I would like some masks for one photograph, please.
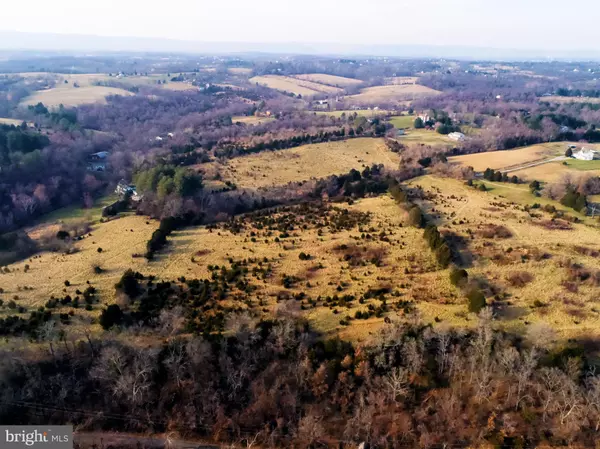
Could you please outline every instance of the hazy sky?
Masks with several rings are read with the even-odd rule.
[[[153,37],[216,42],[319,42],[352,44],[429,45],[460,45],[501,48],[554,50],[597,49],[600,42],[600,29],[597,25],[600,14],[600,0],[580,0],[570,3],[563,0],[286,0],[173,0],[26,0],[25,2],[3,1],[0,11],[0,30],[117,36]]]

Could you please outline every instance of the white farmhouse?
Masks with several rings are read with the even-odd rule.
[[[589,161],[594,160],[597,154],[597,152],[593,150],[584,148],[582,148],[580,152],[573,153],[573,157],[576,159],[580,160]]]

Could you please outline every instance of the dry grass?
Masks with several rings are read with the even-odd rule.
[[[568,143],[549,143],[536,145],[510,150],[486,152],[452,157],[448,159],[452,163],[459,164],[465,166],[471,166],[477,171],[482,171],[487,168],[498,169],[504,169],[516,166],[543,160],[558,156],[563,155]],[[518,172],[513,173],[519,176]]]
[[[359,94],[345,97],[346,100],[357,104],[372,104],[397,102],[438,95],[442,92],[427,87],[415,84],[404,84],[402,85],[391,85],[370,87],[365,89]]]
[[[416,84],[419,78],[417,77],[410,77],[407,76],[403,77],[394,77],[386,78],[385,82],[389,85],[399,85]]]
[[[221,165],[216,163],[204,164],[203,168],[209,165],[209,170],[216,170],[220,171],[224,180],[231,180],[240,187],[257,188],[284,184],[329,176],[329,175],[346,173],[353,168],[359,169],[376,164],[383,164],[387,167],[396,168],[399,163],[399,157],[388,150],[382,139],[366,138],[360,138],[344,141],[332,142],[306,145],[291,149],[276,151],[266,151],[256,154],[231,159],[226,161]]]
[[[447,271],[438,269],[419,229],[406,226],[405,212],[386,195],[336,207],[371,213],[369,224],[336,233],[325,230],[295,228],[289,237],[278,242],[272,237],[252,236],[266,232],[251,225],[236,235],[224,229],[210,230],[204,227],[188,228],[174,233],[168,246],[151,262],[130,256],[144,251],[146,241],[157,226],[156,222],[132,215],[94,226],[91,235],[76,243],[77,253],[66,256],[50,253],[10,266],[11,273],[0,275],[0,286],[5,290],[4,297],[20,296],[17,303],[29,307],[42,305],[51,295],[62,296],[64,289],[73,296],[76,289],[84,289],[88,280],[98,289],[102,305],[115,301],[114,284],[128,267],[164,280],[179,278],[204,278],[210,275],[208,264],[226,265],[229,259],[266,257],[272,262],[273,274],[264,281],[255,280],[255,298],[263,301],[266,315],[277,306],[276,296],[284,291],[290,294],[304,292],[312,298],[346,294],[359,296],[368,290],[388,287],[398,295],[387,295],[388,317],[403,316],[403,309],[394,305],[402,301],[414,303],[426,323],[446,325],[471,326],[477,321],[466,314],[466,300],[461,292],[450,285]],[[486,298],[496,309],[500,327],[524,333],[529,323],[545,321],[566,338],[598,335],[600,327],[594,276],[580,280],[600,269],[598,229],[575,223],[572,231],[549,229],[533,224],[550,217],[532,218],[497,191],[481,192],[458,181],[427,176],[412,181],[431,194],[421,205],[435,219],[442,233],[451,232],[465,239],[467,248],[463,253],[473,255],[468,271],[471,280],[486,280]],[[322,305],[302,311],[316,329],[328,336],[336,336],[362,342],[384,324],[384,319],[353,320],[349,326],[342,326],[339,320],[371,305],[378,307],[382,302],[371,298],[364,305],[355,300],[350,307],[340,306],[335,311]],[[476,237],[471,240],[468,234],[490,226],[503,227],[510,231],[510,237],[487,239]],[[296,286],[287,290],[280,285],[283,274],[300,278]],[[93,272],[92,265],[98,265],[106,271],[98,275]],[[91,313],[78,309],[77,314],[98,314],[99,305]],[[300,252],[310,254],[310,260],[299,260]],[[380,259],[378,265],[368,262],[374,254]],[[344,260],[347,253],[356,255],[352,260]],[[24,272],[24,263],[30,264],[29,272]],[[69,280],[72,286],[64,287],[64,280]],[[387,240],[378,238],[383,230]],[[18,288],[31,285],[35,290]]]
[[[334,94],[342,92],[342,89],[326,85],[291,77],[271,75],[252,77],[249,82],[261,84],[273,89],[293,93],[297,95],[307,96],[311,96],[319,94]]]
[[[198,87],[184,82],[168,82],[167,84],[163,84],[162,87],[166,89],[177,91],[198,91],[199,89]]]
[[[88,87],[73,88],[71,87],[60,87],[36,92],[23,100],[22,105],[34,105],[40,102],[49,107],[55,107],[61,104],[65,106],[76,106],[91,103],[106,103],[106,96],[113,95],[130,96],[134,94],[123,89],[97,86],[90,86]]]
[[[542,217],[532,218],[522,209],[522,205],[540,201],[519,186],[503,190],[495,184],[490,184],[493,190],[483,193],[458,181],[427,176],[413,181],[411,185],[419,185],[436,196],[422,203],[427,212],[435,214],[438,226],[442,232],[452,232],[466,239],[472,258],[472,265],[468,270],[471,279],[478,278],[485,279],[490,286],[485,293],[488,301],[495,305],[500,322],[505,328],[520,331],[525,331],[529,323],[544,321],[554,328],[564,337],[573,337],[599,334],[600,314],[595,312],[597,305],[596,287],[588,282],[579,283],[576,294],[569,292],[563,283],[570,275],[564,261],[578,262],[591,272],[600,270],[600,260],[595,256],[598,248],[598,224],[571,224],[572,230],[545,227],[543,222],[549,222],[552,215],[541,212]],[[477,232],[491,228],[506,228],[512,236],[507,238],[481,239]],[[433,311],[446,321],[462,324],[462,318],[454,316],[454,309],[440,310]],[[581,304],[578,316],[574,317],[569,303],[571,299],[577,299]],[[595,249],[595,251],[581,251],[581,247]],[[559,209],[567,210],[555,202],[551,202]],[[507,192],[520,193],[509,197]],[[469,230],[476,236],[470,239]]]
[[[20,126],[23,122],[23,120],[14,119],[8,118],[0,118],[0,125],[7,125]]]
[[[228,68],[228,72],[235,75],[248,75],[252,73],[252,69],[250,68],[249,68],[238,67]]]
[[[233,116],[232,119],[232,123],[242,123],[248,125],[257,125],[270,122],[275,120],[274,118],[268,117],[245,116]]]
[[[73,297],[77,289],[85,289],[87,280],[98,289],[102,305],[115,301],[114,285],[125,270],[129,268],[166,280],[184,276],[188,278],[203,278],[211,276],[207,266],[211,264],[226,265],[230,257],[238,260],[260,256],[273,261],[273,275],[264,282],[256,280],[257,289],[255,297],[263,300],[269,310],[276,308],[276,295],[284,290],[280,282],[283,275],[297,276],[301,280],[296,287],[285,291],[291,294],[303,291],[312,298],[346,294],[359,296],[371,288],[390,287],[401,292],[400,296],[387,296],[392,315],[398,314],[392,306],[396,301],[423,298],[451,298],[453,293],[446,281],[447,272],[435,270],[435,264],[421,237],[421,230],[403,226],[404,215],[391,198],[383,196],[361,200],[351,206],[340,207],[371,214],[370,226],[376,229],[371,238],[361,239],[361,233],[357,227],[336,233],[324,230],[319,233],[317,229],[297,230],[287,239],[277,242],[272,238],[251,240],[251,232],[260,232],[252,227],[234,235],[225,230],[209,230],[204,227],[189,228],[174,233],[167,248],[150,263],[142,258],[131,258],[132,253],[143,252],[145,242],[157,226],[156,221],[146,225],[146,218],[131,215],[95,226],[91,236],[75,244],[79,251],[68,256],[46,253],[37,258],[10,266],[11,274],[0,274],[0,287],[4,288],[6,297],[19,296],[18,303],[28,307],[41,306],[51,295],[62,296],[64,288]],[[353,316],[357,310],[366,310],[368,304],[379,305],[380,300],[372,299],[361,305],[356,299],[351,308],[338,307],[340,314],[322,305],[304,312],[318,330],[328,335],[338,334],[345,338],[360,340],[365,338],[383,324],[383,318],[353,321],[348,328],[338,322],[347,315]],[[339,249],[342,245],[354,246],[356,251],[381,255],[381,264],[352,264],[344,260]],[[298,259],[301,252],[310,253],[311,259],[305,261]],[[105,271],[101,274],[95,274],[91,267],[97,264]],[[380,241],[377,236],[383,229],[388,241]],[[19,290],[18,286],[34,286],[34,290]],[[29,272],[24,272],[24,263],[30,264]],[[64,280],[70,280],[71,286],[65,287]],[[96,310],[88,313],[95,316],[99,310],[97,305]],[[77,314],[89,314],[79,308]],[[104,248],[102,253],[97,252],[98,247]]]
[[[591,175],[600,176],[600,168],[597,164],[598,161],[580,161],[570,160],[565,163],[561,162],[554,162],[511,172],[513,174],[528,180],[536,180],[546,182],[554,182],[559,180],[567,174],[571,175],[575,179],[583,175]]]
[[[325,74],[303,74],[301,75],[295,75],[294,78],[321,84],[343,88],[348,87],[359,85],[364,81],[355,79]]]

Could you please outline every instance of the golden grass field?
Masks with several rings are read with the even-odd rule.
[[[416,84],[419,78],[417,77],[404,76],[402,77],[394,77],[386,78],[385,80],[386,84],[391,85],[397,85]]]
[[[476,324],[476,318],[468,313],[464,294],[448,282],[448,270],[439,270],[422,236],[423,231],[406,225],[406,213],[387,194],[377,197],[358,200],[353,205],[337,204],[339,208],[370,213],[371,238],[361,238],[367,231],[356,228],[335,233],[297,227],[290,237],[279,242],[272,239],[251,239],[252,232],[261,232],[252,225],[236,235],[224,229],[210,230],[202,226],[176,231],[170,239],[170,244],[151,262],[131,255],[144,252],[146,242],[159,223],[131,214],[108,222],[95,224],[90,235],[75,244],[78,252],[68,255],[49,253],[10,266],[11,273],[0,275],[0,284],[7,299],[18,295],[17,303],[29,307],[41,306],[51,295],[59,296],[87,287],[87,280],[98,289],[102,305],[116,301],[114,286],[124,271],[130,268],[163,280],[209,277],[208,264],[226,265],[229,257],[237,260],[259,256],[273,260],[273,273],[265,282],[256,280],[256,295],[270,312],[277,307],[276,295],[284,291],[292,293],[304,292],[311,297],[350,294],[359,296],[368,290],[386,287],[399,292],[398,296],[388,296],[389,317],[402,316],[403,312],[392,307],[397,300],[414,303],[425,324],[468,327]],[[466,186],[460,181],[426,176],[410,181],[412,186],[418,185],[436,197],[419,202],[426,212],[439,214],[436,222],[443,232],[452,232],[467,238],[467,254],[473,254],[472,266],[467,268],[471,279],[485,279],[502,299],[497,300],[488,292],[487,301],[496,307],[498,326],[518,332],[525,332],[530,323],[545,322],[555,329],[561,337],[596,336],[600,330],[600,316],[596,309],[596,289],[583,283],[576,294],[562,287],[568,273],[562,264],[567,259],[583,264],[586,269],[600,270],[600,258],[579,254],[574,248],[580,246],[600,250],[597,227],[575,223],[572,231],[550,230],[536,224],[549,217],[531,219],[522,209],[508,203],[514,201],[522,206],[539,200],[517,185],[513,196],[511,187],[487,182],[491,190],[485,193]],[[380,301],[373,299],[361,305],[356,300],[349,309],[339,306],[336,312],[322,305],[302,312],[316,329],[328,336],[338,335],[352,341],[364,341],[383,324],[383,317],[352,321],[346,328],[339,320]],[[339,249],[343,244],[382,254],[382,263],[352,266],[344,260]],[[512,237],[505,239],[468,238],[467,229],[477,231],[479,224],[500,224],[512,231]],[[526,272],[532,276],[531,282],[516,288],[507,279],[516,272]],[[288,291],[282,288],[281,279],[284,274],[298,277],[301,281]],[[96,316],[102,307],[97,305],[91,313],[78,308],[77,315]],[[312,260],[299,260],[300,251],[310,254]],[[96,264],[105,272],[96,275],[91,268]],[[380,240],[377,236],[384,230],[389,241]],[[536,258],[541,251],[549,254],[547,259]],[[535,300],[543,301],[544,307],[534,307]],[[84,323],[87,327],[98,330],[98,325]],[[30,265],[29,272],[24,272],[25,263]],[[71,286],[65,287],[64,280],[70,280]],[[22,290],[26,286],[33,286],[34,290]]]
[[[313,96],[319,94],[332,94],[341,93],[342,89],[326,85],[291,77],[275,75],[266,75],[251,78],[249,81],[253,83],[257,83],[279,91],[291,92],[297,95],[308,96]]]
[[[223,180],[230,180],[240,187],[257,188],[280,185],[333,175],[346,173],[353,168],[359,169],[376,164],[382,164],[390,168],[397,168],[400,160],[397,154],[390,152],[382,139],[368,138],[358,138],[344,141],[330,142],[306,145],[290,149],[275,151],[268,151],[230,159],[222,163],[202,164],[201,168],[206,169],[207,173],[214,171],[220,171]]]
[[[466,166],[471,166],[477,171],[481,171],[490,168],[498,170],[552,158],[563,155],[569,143],[549,143],[529,146],[511,150],[495,151],[487,152],[451,157],[449,158],[449,162]]]
[[[76,106],[88,103],[105,102],[105,97],[109,95],[122,95],[129,96],[134,94],[126,90],[112,87],[98,86],[97,83],[106,82],[116,82],[130,86],[154,86],[176,91],[189,90],[197,90],[198,88],[187,83],[181,82],[171,82],[167,74],[143,76],[144,75],[119,77],[103,74],[58,74],[41,72],[37,73],[23,73],[19,75],[31,78],[50,78],[56,81],[56,88],[38,91],[26,99],[20,104],[29,105],[41,102],[48,106],[57,106],[61,104],[68,106]],[[162,82],[158,85],[158,81]]]
[[[468,239],[469,251],[475,255],[473,266],[467,269],[471,278],[480,277],[486,279],[498,293],[506,293],[509,304],[504,301],[497,302],[505,305],[498,310],[499,321],[506,327],[518,331],[526,331],[528,323],[545,322],[563,337],[598,336],[600,329],[600,313],[597,308],[597,288],[584,283],[580,285],[577,293],[571,293],[562,284],[569,277],[564,264],[567,259],[582,264],[586,269],[600,270],[599,258],[580,254],[574,250],[576,246],[600,250],[598,223],[589,219],[586,224],[573,224],[573,230],[550,230],[539,224],[551,216],[542,212],[543,218],[532,218],[521,209],[509,204],[511,202],[522,205],[541,201],[528,192],[526,187],[486,183],[492,189],[487,192],[481,192],[459,181],[428,176],[410,182],[436,195],[436,200],[422,202],[424,208],[431,213],[433,208],[440,217],[436,220],[441,231],[451,231]],[[474,240],[469,241],[467,230],[477,231],[478,225],[489,224],[506,226],[514,236],[506,239],[478,237]],[[463,318],[454,316],[455,308],[431,304],[420,308],[427,315],[435,315],[447,322],[461,324]],[[512,286],[508,281],[509,276],[516,272],[528,272],[534,279],[523,287]],[[543,203],[551,203],[559,209],[566,210],[560,204],[543,199]],[[540,259],[535,255],[541,252],[549,254],[547,259]],[[546,305],[537,308],[534,303],[537,299]],[[495,299],[488,297],[488,301],[493,303]],[[575,215],[570,209],[568,214]],[[497,207],[502,204],[509,207]]]
[[[3,125],[7,125],[20,126],[23,122],[23,120],[8,118],[0,118],[0,124]]]
[[[242,123],[248,125],[257,125],[274,121],[276,119],[269,117],[244,116],[233,116],[232,119],[232,123]]]
[[[228,72],[235,75],[248,75],[252,73],[252,69],[250,68],[249,68],[238,67],[228,68]]]
[[[385,229],[392,243],[371,239],[361,240],[358,228],[333,234],[326,231],[319,234],[316,229],[304,230],[285,242],[250,241],[250,229],[236,235],[224,230],[211,232],[204,227],[190,228],[174,233],[169,246],[150,263],[143,258],[131,258],[132,253],[143,253],[146,241],[157,226],[157,222],[147,220],[141,216],[130,215],[95,226],[90,236],[75,244],[79,251],[67,256],[53,253],[42,253],[40,257],[12,265],[10,273],[0,275],[0,285],[8,297],[19,295],[17,303],[29,307],[43,305],[50,295],[61,296],[66,292],[74,296],[76,289],[86,289],[88,279],[98,290],[102,305],[116,301],[114,286],[124,271],[129,268],[166,280],[175,279],[181,276],[189,278],[205,278],[211,275],[206,265],[213,264],[225,265],[230,257],[238,260],[258,256],[274,259],[272,276],[264,283],[257,281],[258,289],[255,293],[272,311],[276,306],[275,296],[283,290],[280,280],[283,274],[293,275],[305,280],[288,292],[305,291],[313,297],[340,294],[337,285],[344,285],[344,294],[360,295],[370,288],[397,287],[398,273],[404,269],[420,271],[424,267],[432,267],[434,262],[417,229],[401,226],[405,215],[388,195],[359,201],[352,206],[342,205],[338,207],[372,213],[371,224],[381,230]],[[339,315],[323,305],[304,313],[318,330],[328,335],[336,335],[355,340],[365,339],[383,324],[383,318],[353,321],[351,326],[345,327],[339,324],[340,319],[347,315],[353,316],[357,310],[365,310],[369,303],[379,304],[377,300],[370,300],[364,305],[355,301],[351,309],[341,308]],[[342,244],[357,245],[365,250],[372,249],[387,253],[383,265],[350,266],[341,258],[342,254],[336,248]],[[415,276],[410,275],[401,281],[407,283],[400,299],[405,300],[425,294],[419,282],[410,282]],[[445,272],[423,274],[424,278],[431,280],[445,277]],[[97,305],[96,310],[89,312],[78,309],[77,314],[96,316],[100,309]],[[311,260],[301,261],[298,254],[303,251],[310,254]],[[95,274],[92,269],[93,265],[101,266],[105,271],[101,274]],[[447,285],[441,291],[449,295],[453,293]],[[324,268],[315,271],[311,268],[320,263]],[[34,290],[21,290],[25,286],[35,286]],[[30,265],[29,272],[24,272],[25,262]],[[64,280],[70,280],[71,286],[65,287]],[[310,280],[311,288],[305,287],[306,280]],[[102,254],[97,252],[98,246],[103,248]],[[393,303],[396,298],[389,298],[389,304]],[[437,285],[442,282],[428,282]]]
[[[132,93],[123,89],[117,88],[97,86],[91,86],[89,87],[72,88],[70,87],[61,87],[38,91],[23,100],[22,105],[34,105],[40,102],[49,107],[55,107],[61,104],[65,106],[77,106],[90,103],[106,103],[106,97],[110,95],[132,96]]]
[[[555,96],[550,96],[546,97],[540,97],[540,101],[544,102],[563,103],[600,103],[600,98],[592,97],[577,97]]]
[[[553,162],[512,172],[510,173],[529,180],[535,180],[547,182],[554,182],[559,180],[566,175],[570,175],[574,179],[584,176],[600,176],[600,166],[594,161],[579,161],[567,160],[566,165],[562,162]],[[589,163],[589,168],[585,167]]]
[[[303,74],[301,75],[295,75],[294,78],[326,85],[344,88],[349,87],[360,85],[364,82],[361,80],[332,75],[324,74]]]
[[[427,87],[415,84],[404,84],[402,85],[391,85],[370,87],[362,90],[360,94],[345,97],[346,100],[357,104],[373,104],[385,102],[390,102],[407,101],[430,96],[440,95],[441,92]]]

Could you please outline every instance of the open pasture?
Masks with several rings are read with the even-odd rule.
[[[568,143],[548,143],[529,146],[510,150],[494,151],[457,156],[449,158],[450,163],[459,164],[465,166],[471,166],[477,171],[483,171],[487,168],[497,169],[506,169],[540,161],[563,155]]]
[[[249,75],[254,71],[250,68],[238,67],[233,67],[228,69],[228,72],[234,75]]]
[[[91,86],[77,88],[61,87],[38,91],[32,95],[25,98],[21,104],[26,106],[29,105],[34,105],[40,102],[49,107],[56,107],[62,104],[65,106],[77,106],[90,103],[106,103],[106,97],[111,95],[132,96],[132,93],[123,89],[117,88],[97,86]]]
[[[510,173],[528,180],[536,180],[546,182],[554,182],[559,180],[566,175],[570,175],[574,179],[584,176],[600,176],[600,161],[588,161],[568,160],[561,162],[553,162],[523,169],[512,172]]]
[[[493,306],[502,325],[517,332],[525,332],[534,323],[543,322],[553,328],[564,338],[599,335],[600,315],[597,308],[597,284],[581,273],[600,273],[600,249],[597,224],[590,221],[586,224],[575,224],[563,220],[551,221],[551,214],[539,210],[532,216],[523,209],[524,205],[540,201],[528,192],[527,187],[488,183],[489,191],[482,192],[459,181],[426,176],[412,181],[410,185],[422,187],[428,198],[419,203],[435,221],[442,234],[453,235],[456,241],[463,241],[463,257],[470,277],[486,290],[487,303]],[[432,307],[432,311],[444,321],[459,323],[462,319],[450,308]],[[543,200],[543,204],[551,204],[571,215],[578,215],[551,200]]]
[[[399,77],[390,77],[385,79],[386,84],[391,85],[401,85],[416,84],[419,78],[418,77],[406,76],[403,76]]]
[[[396,138],[400,143],[407,144],[423,144],[440,147],[441,148],[452,148],[456,143],[452,141],[446,136],[438,133],[436,131],[423,129],[410,129],[402,136]]]
[[[424,267],[434,268],[434,263],[417,229],[403,226],[405,216],[392,199],[385,196],[360,200],[353,205],[313,206],[270,213],[262,217],[237,218],[235,224],[225,223],[212,230],[204,226],[185,229],[174,233],[167,248],[150,263],[143,258],[133,258],[131,254],[144,252],[146,241],[157,227],[157,223],[138,216],[130,215],[94,226],[90,235],[74,244],[78,251],[69,255],[49,253],[9,266],[10,273],[0,274],[0,285],[9,297],[18,296],[17,303],[29,309],[41,305],[51,296],[76,295],[76,290],[85,290],[88,280],[97,290],[101,305],[117,302],[114,285],[128,267],[161,280],[177,279],[182,276],[201,279],[210,277],[209,265],[229,266],[229,259],[238,260],[257,258],[270,261],[268,277],[251,281],[256,288],[252,296],[262,303],[262,312],[271,313],[281,300],[302,293],[306,295],[302,303],[294,301],[296,307],[304,306],[304,315],[323,333],[356,340],[364,339],[384,323],[383,315],[351,321],[349,326],[340,324],[340,320],[379,306],[384,295],[387,302],[386,314],[402,314],[406,304],[427,293],[435,296],[452,294],[443,272],[423,273]],[[96,305],[92,311],[77,310],[77,314],[95,316],[102,306]],[[94,271],[94,265],[104,270],[99,274]],[[263,220],[266,216],[271,224],[265,227]],[[290,281],[286,286],[281,282],[284,277]],[[362,295],[368,295],[364,301],[357,301]],[[428,281],[415,282],[421,276]],[[34,284],[34,290],[22,288]],[[399,272],[409,273],[399,278]]]
[[[398,129],[400,129],[413,128],[414,124],[415,116],[407,115],[402,115],[404,116],[399,116],[393,117],[388,121]]]
[[[230,180],[240,187],[255,188],[282,185],[289,183],[321,178],[336,174],[346,173],[353,168],[361,170],[374,164],[383,164],[387,167],[397,169],[400,159],[396,154],[389,151],[382,139],[366,138],[358,138],[342,141],[330,142],[306,145],[295,148],[276,151],[268,151],[230,159],[221,164],[214,163],[204,164],[203,168],[209,165],[209,170],[219,171],[224,180]]]
[[[442,94],[441,92],[427,87],[415,84],[399,84],[395,85],[376,86],[363,89],[360,94],[345,97],[345,100],[357,104],[371,104],[388,103],[406,101],[411,101],[420,98],[433,96]]]
[[[315,74],[305,74],[292,76],[297,79],[303,80],[325,85],[343,88],[360,85],[364,82],[361,80],[355,79],[325,74]]]
[[[253,83],[257,83],[279,91],[291,92],[297,95],[308,96],[312,96],[320,94],[334,94],[341,93],[343,89],[327,85],[291,77],[272,75],[252,77],[249,81]]]
[[[271,117],[267,117],[245,116],[235,116],[231,119],[233,123],[241,123],[247,125],[257,125],[266,123],[274,121],[275,119]]]
[[[210,265],[229,266],[231,260],[266,260],[267,275],[250,279],[255,300],[261,305],[255,311],[268,316],[285,301],[295,297],[292,305],[326,336],[338,335],[348,340],[363,341],[384,324],[384,318],[404,315],[408,309],[417,308],[425,322],[435,325],[473,326],[477,321],[468,312],[464,293],[450,284],[447,269],[439,269],[419,229],[407,225],[407,213],[387,195],[357,200],[353,205],[341,204],[298,206],[238,217],[213,229],[203,226],[187,228],[173,233],[166,248],[151,261],[132,255],[144,253],[146,242],[159,223],[139,216],[130,215],[94,225],[89,235],[73,244],[77,251],[69,255],[47,252],[8,267],[9,272],[0,274],[0,284],[5,298],[17,297],[15,302],[28,310],[41,305],[51,296],[75,295],[90,284],[98,290],[99,303],[89,312],[78,308],[77,315],[96,316],[102,306],[118,300],[113,286],[128,267],[164,281],[181,277],[202,279],[211,277]],[[459,181],[426,176],[411,181],[409,186],[422,188],[426,196],[417,201],[442,232],[460,246],[461,262],[468,270],[470,279],[480,285],[498,317],[499,326],[523,333],[533,324],[543,322],[554,328],[561,337],[597,336],[600,328],[600,314],[596,308],[596,275],[586,275],[600,270],[600,249],[597,226],[559,221],[551,225],[550,215],[538,209],[533,217],[522,206],[538,201],[525,187],[486,182],[490,191],[482,192]],[[359,318],[347,320],[370,310],[374,313],[367,319]],[[552,204],[564,210],[558,203],[543,199],[543,204]],[[238,300],[233,296],[223,299],[230,303]]]
[[[23,120],[8,118],[0,118],[0,125],[5,125],[20,126],[23,122]]]

